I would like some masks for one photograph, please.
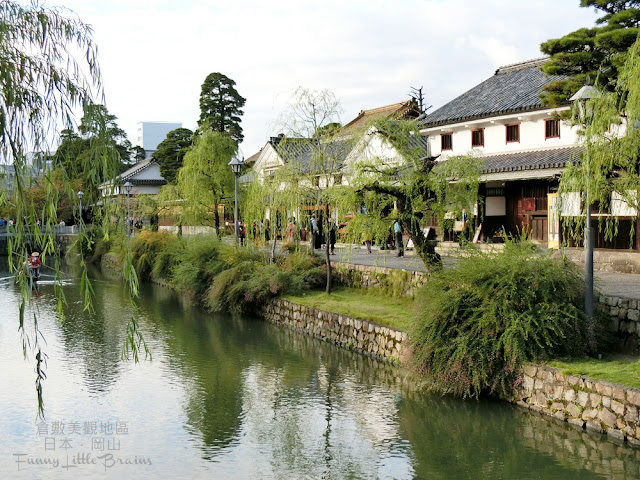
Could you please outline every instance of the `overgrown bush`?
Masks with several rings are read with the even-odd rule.
[[[460,259],[455,269],[439,272],[418,293],[419,319],[410,335],[414,361],[418,369],[427,374],[438,389],[460,395],[476,397],[484,392],[507,396],[524,361],[539,361],[556,356],[582,356],[597,353],[607,346],[606,320],[599,316],[590,320],[584,313],[584,283],[580,270],[571,262],[533,253],[530,244],[508,242],[503,253],[492,255],[473,253]]]
[[[116,243],[113,233],[106,234],[102,227],[98,225],[92,225],[82,230],[76,239],[69,252],[77,253],[89,263],[99,263],[103,255],[109,252],[113,244]]]
[[[322,285],[325,276],[323,260],[319,257],[305,252],[299,252],[288,255],[277,264],[271,265],[251,259],[237,258],[228,264],[229,268],[221,272],[214,280],[208,293],[206,301],[207,305],[214,310],[224,310],[240,313],[254,310],[265,303],[269,299],[282,294],[297,293],[302,290]],[[246,252],[246,249],[241,249],[236,252]]]
[[[165,251],[169,250],[168,245],[178,241],[174,235],[166,232],[153,232],[150,230],[140,230],[130,241],[130,246],[132,258],[132,262],[136,270],[139,280],[148,280],[155,266],[158,255]]]

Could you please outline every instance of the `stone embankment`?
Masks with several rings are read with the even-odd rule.
[[[303,306],[283,299],[276,298],[264,307],[262,314],[265,319],[273,323],[287,326],[341,346],[352,348],[360,352],[398,362],[403,360],[403,345],[406,345],[407,333],[371,322],[344,315],[322,311],[315,308]]]
[[[594,254],[594,269],[598,271],[607,272],[614,272],[640,274],[640,255],[635,251],[595,249]],[[584,267],[584,250],[580,248],[566,248],[561,251],[569,259],[580,266]]]
[[[595,381],[580,376],[566,375],[555,369],[544,366],[528,365],[523,370],[521,383],[514,392],[514,399],[518,405],[552,416],[588,430],[606,433],[612,438],[621,441],[626,440],[636,446],[640,446],[640,425],[639,420],[640,390],[621,386],[602,381]]]
[[[640,390],[630,388],[577,376],[568,376],[548,366],[528,365],[522,371],[520,384],[514,389],[512,401],[525,408],[554,417],[585,429],[608,434],[613,439],[640,446]],[[274,299],[263,309],[263,316],[267,321],[287,326],[341,346],[351,348],[366,354],[395,361],[405,361],[408,348],[406,332],[347,316],[323,311],[281,299]],[[407,281],[405,291],[414,289],[426,281],[426,275],[418,272],[407,272],[371,266],[336,264],[338,283],[363,288],[371,288],[389,292]],[[640,334],[639,301],[616,297],[600,296],[600,308],[606,309],[612,319],[612,329],[637,339]]]

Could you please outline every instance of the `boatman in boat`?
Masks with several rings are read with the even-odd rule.
[[[40,258],[39,259],[40,254],[36,251],[37,252],[33,252],[29,259],[28,263],[29,269],[31,276],[35,279],[39,278],[40,267],[42,264]]]

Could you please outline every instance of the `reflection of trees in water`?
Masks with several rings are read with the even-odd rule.
[[[541,478],[586,479],[601,478],[579,462],[566,463],[563,459],[536,448],[524,438],[525,427],[529,424],[528,413],[506,404],[487,401],[464,401],[449,397],[429,396],[421,400],[403,400],[400,404],[399,413],[400,423],[404,435],[412,444],[415,474],[419,478],[515,478],[526,479]],[[539,418],[541,428],[549,427],[550,420]],[[561,425],[562,429],[569,430],[566,425]]]
[[[244,373],[245,437],[254,443],[262,446],[269,461],[272,472],[288,472],[293,476],[308,475],[312,478],[378,478],[380,458],[394,451],[400,458],[403,452],[397,448],[401,442],[395,421],[395,404],[393,394],[375,384],[359,383],[356,377],[373,375],[379,372],[371,360],[288,330],[264,325],[266,335],[279,352],[296,352],[300,359],[275,366],[262,363],[251,366]],[[361,363],[360,369],[354,368],[354,363]],[[408,466],[408,457],[402,462]]]
[[[376,378],[395,383],[390,367],[297,333],[250,319],[212,318],[197,309],[179,305],[171,292],[164,290],[149,296],[142,294],[141,313],[150,320],[144,327],[156,331],[167,347],[167,360],[187,386],[188,399],[185,408],[189,425],[199,432],[205,445],[205,458],[221,454],[226,446],[232,446],[242,433],[243,441],[254,444],[260,453],[255,460],[269,462],[263,467],[274,472],[293,472],[339,478],[351,476],[359,477],[375,475],[380,453],[389,451],[399,435],[393,421],[395,406],[392,394],[376,385]]]
[[[105,393],[120,375],[120,350],[124,340],[124,319],[127,315],[126,302],[123,289],[116,284],[96,282],[92,285],[96,291],[93,301],[94,312],[84,310],[84,301],[78,285],[72,285],[64,289],[67,304],[64,308],[64,319],[57,325],[65,352],[62,361],[71,363],[81,369],[84,383],[90,393]],[[40,311],[39,316],[54,321],[57,317],[55,310],[57,299],[52,285],[41,285],[37,293],[36,303]],[[42,309],[48,309],[44,315]]]

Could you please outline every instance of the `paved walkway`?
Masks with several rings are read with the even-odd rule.
[[[405,250],[405,257],[397,258],[397,250],[380,250],[374,247],[369,255],[365,247],[338,244],[332,257],[334,261],[354,264],[375,266],[425,272],[425,265],[413,250]],[[610,296],[617,296],[625,298],[640,300],[640,275],[608,272],[599,272],[594,273],[596,280],[596,289],[603,294]],[[444,266],[455,264],[457,259],[453,256],[442,256]],[[324,250],[315,250],[319,253],[324,253]]]

